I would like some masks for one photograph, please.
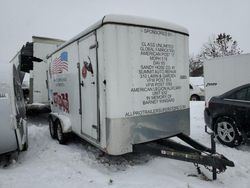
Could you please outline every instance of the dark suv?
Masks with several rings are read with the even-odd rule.
[[[241,86],[231,90],[219,96],[212,97],[206,106],[204,113],[205,120],[206,126],[210,127],[210,129],[214,131],[218,139],[221,143],[226,145],[232,147],[242,144],[242,138],[247,139],[250,135],[250,83],[245,85]]]

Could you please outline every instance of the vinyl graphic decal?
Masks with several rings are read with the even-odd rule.
[[[64,71],[68,71],[68,52],[62,52],[59,57],[55,58],[52,63],[51,70],[50,70],[52,74],[59,74],[63,72]]]
[[[82,75],[83,78],[85,79],[87,76],[87,72],[90,72],[92,76],[92,78],[94,74],[92,66],[90,57],[88,55],[89,63],[86,61],[83,62]]]

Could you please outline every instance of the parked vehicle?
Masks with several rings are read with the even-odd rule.
[[[64,44],[49,56],[50,72],[49,82],[51,107],[52,112],[50,118],[52,138],[58,133],[57,137],[60,143],[64,142],[64,133],[73,132],[97,146],[104,151],[113,155],[118,155],[134,151],[132,145],[172,136],[182,132],[188,135],[190,131],[189,114],[189,97],[185,97],[183,93],[189,94],[188,66],[186,60],[188,56],[188,37],[187,30],[181,27],[162,22],[133,17],[119,16],[106,16],[102,20]],[[175,57],[182,53],[177,62]]]
[[[221,95],[216,97],[212,97],[207,106],[204,113],[205,115],[205,119],[206,125],[213,130],[216,134],[218,139],[221,143],[231,147],[237,146],[237,145],[241,144],[243,135],[249,138],[250,134],[250,83],[245,85],[241,86],[227,92]]]
[[[28,149],[28,136],[25,112],[25,106],[24,101],[19,74],[14,64],[1,64],[0,75],[0,121],[1,119],[0,126],[0,154],[4,154],[9,153],[15,151],[22,151]]]
[[[188,33],[186,29],[177,25],[149,19],[128,16],[108,15],[98,22],[64,44],[48,56],[49,70],[49,92],[51,108],[49,119],[49,126],[51,137],[58,140],[60,144],[65,144],[68,133],[73,133],[86,140],[110,155],[120,155],[135,151],[152,151],[156,155],[212,166],[223,172],[227,166],[234,166],[233,162],[220,155],[207,155],[216,152],[200,144],[189,137],[190,131],[189,89],[188,52]],[[165,138],[177,136],[195,149],[176,143],[166,141]],[[153,141],[157,145],[146,144]],[[154,141],[161,140],[160,144]]]
[[[193,101],[200,101],[205,99],[205,96],[204,89],[200,87],[190,83],[189,85],[190,91],[190,100]]]
[[[205,61],[204,66],[205,94],[206,107],[205,112],[205,120],[206,126],[212,129],[218,136],[218,140],[224,144],[232,147],[240,144],[243,138],[246,142],[248,139],[248,132],[247,130],[248,125],[242,121],[246,122],[247,114],[245,107],[244,111],[242,106],[247,107],[247,103],[246,100],[230,99],[229,92],[235,92],[246,84],[250,83],[249,68],[250,70],[250,54],[244,54],[240,55],[230,56],[225,57],[217,58]],[[242,110],[242,113],[239,113],[239,110]]]
[[[33,36],[32,38],[32,42],[27,42],[21,49],[12,59],[9,63],[15,64],[19,72],[21,81],[22,83],[25,74],[29,74],[29,82],[25,84],[29,86],[28,90],[24,87],[25,98],[27,105],[28,110],[31,109],[39,109],[44,107],[48,108],[49,106],[47,83],[48,69],[48,64],[42,61],[46,59],[46,55],[56,49],[60,45],[66,41],[61,40],[49,38]]]

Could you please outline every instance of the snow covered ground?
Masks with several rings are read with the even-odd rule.
[[[73,139],[66,145],[60,145],[54,140],[50,138],[45,115],[30,119],[29,126],[29,150],[20,154],[19,159],[16,163],[14,161],[9,167],[0,167],[0,188],[21,187],[29,188],[30,187],[42,188],[46,187],[69,187],[73,188],[78,187],[117,187],[121,188],[138,187],[148,188],[157,187],[195,188],[220,187],[233,188],[237,187],[246,188],[250,188],[250,146],[242,146],[237,149],[228,148],[217,143],[217,151],[235,162],[235,168],[229,168],[225,173],[218,175],[218,180],[214,181],[206,181],[197,175],[197,171],[193,164],[175,160],[157,157],[131,154],[117,157],[102,156],[100,151],[94,147],[78,139]],[[206,145],[210,146],[210,138],[204,131],[204,123],[203,116],[204,102],[191,102],[191,137]],[[211,178],[211,173],[204,168],[200,168],[207,177]]]

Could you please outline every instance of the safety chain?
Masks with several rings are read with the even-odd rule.
[[[201,171],[199,166],[198,163],[193,163],[196,168],[198,172],[198,174],[201,174]]]

